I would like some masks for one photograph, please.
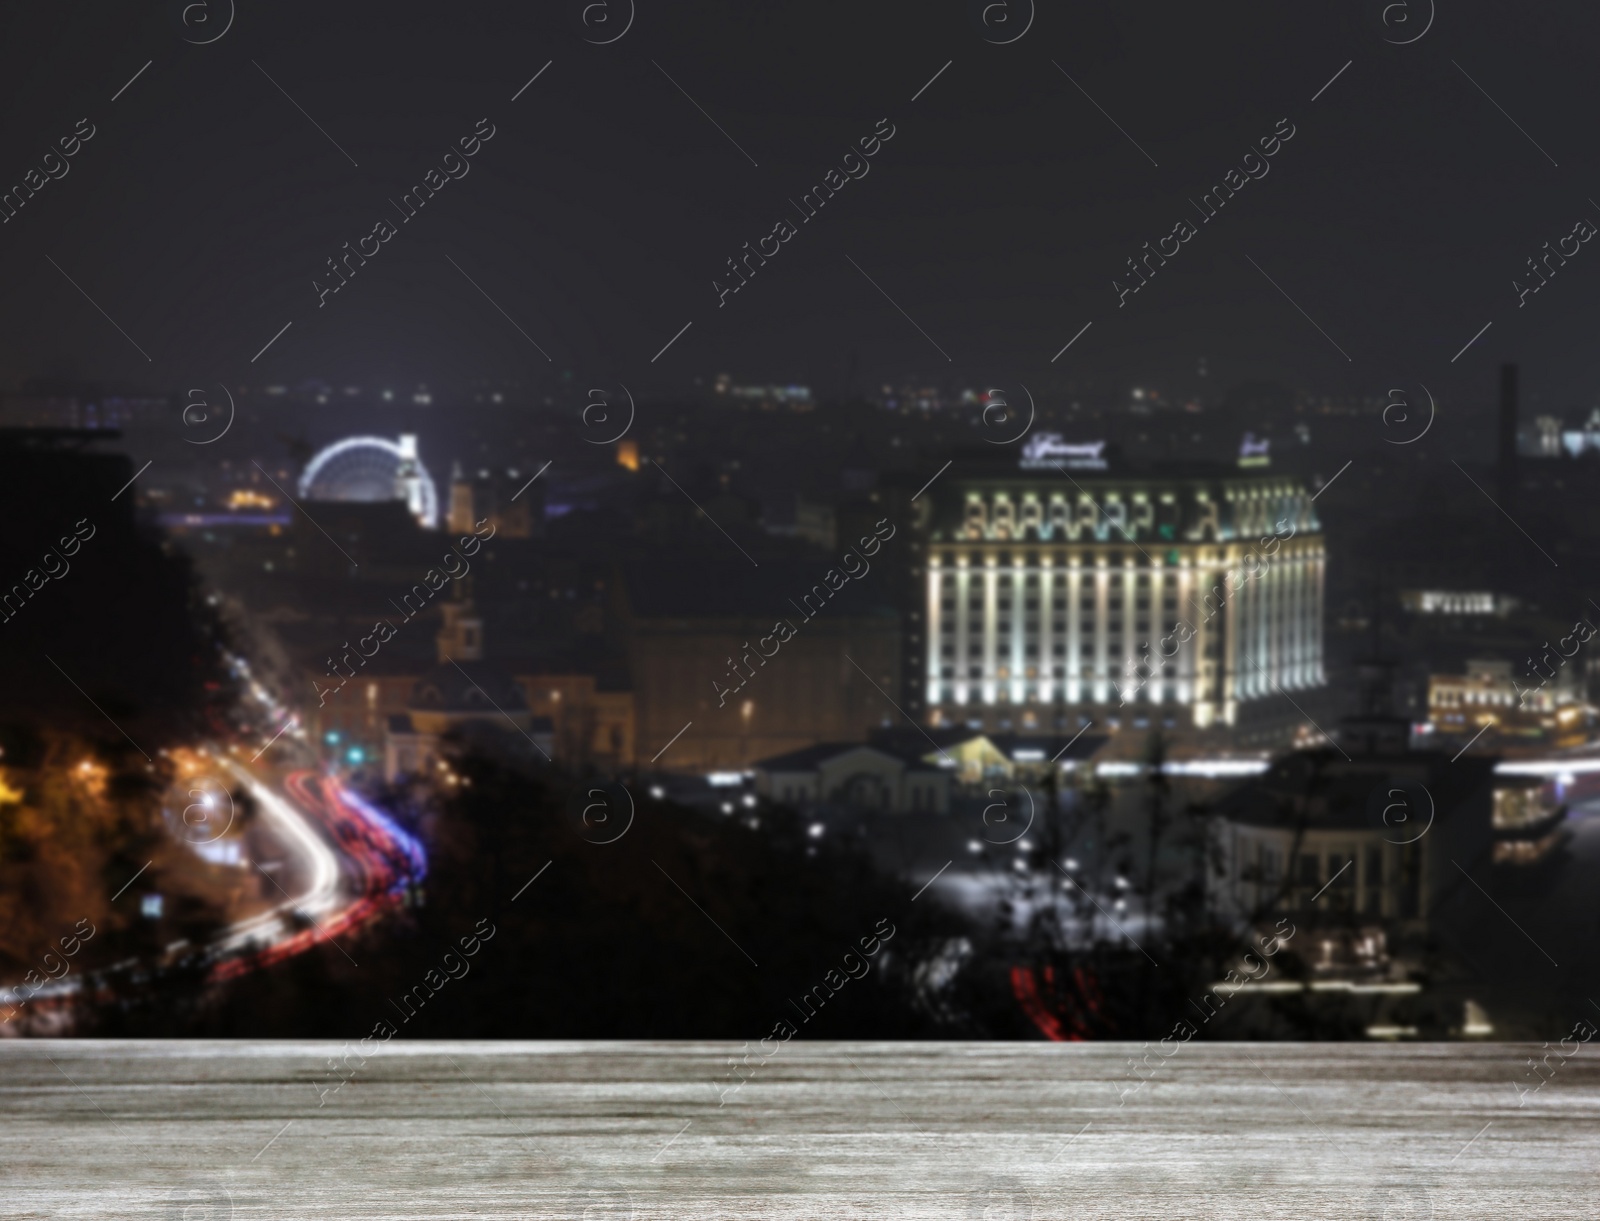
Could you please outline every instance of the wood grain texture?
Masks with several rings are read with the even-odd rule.
[[[1139,1092],[1124,1096],[1130,1045],[788,1043],[730,1094],[729,1043],[390,1043],[339,1089],[327,1061],[345,1046],[322,1043],[7,1042],[0,1045],[2,1215],[29,1218],[451,1219],[968,1218],[1009,1221],[1091,1218],[1387,1218],[1593,1218],[1600,1215],[1600,1049],[1582,1046],[1539,1091],[1518,1099],[1532,1047],[1506,1044],[1402,1045],[1187,1044]]]

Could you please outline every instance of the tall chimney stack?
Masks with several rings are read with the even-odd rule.
[[[1516,492],[1518,462],[1517,451],[1518,419],[1518,366],[1514,363],[1505,363],[1501,368],[1497,466],[1498,488],[1502,506],[1509,511]]]

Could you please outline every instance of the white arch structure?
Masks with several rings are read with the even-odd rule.
[[[398,440],[375,436],[352,436],[333,443],[317,453],[303,471],[298,484],[299,495],[309,499],[314,484],[330,465],[347,456],[365,451],[386,467],[389,459],[393,460],[397,498],[406,499],[413,514],[428,528],[436,528],[438,521],[438,497],[434,481],[416,451],[416,438],[407,434]],[[401,476],[406,465],[414,466],[414,474]],[[367,497],[332,497],[336,499],[367,499]],[[357,469],[366,464],[355,459]]]

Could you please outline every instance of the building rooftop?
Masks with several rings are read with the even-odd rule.
[[[471,713],[527,711],[527,705],[522,687],[497,663],[490,661],[468,661],[457,663],[439,663],[420,677],[413,689],[410,706],[414,710]]]
[[[850,752],[864,750],[892,758],[904,764],[909,771],[936,772],[942,769],[923,763],[919,756],[910,757],[874,744],[857,742],[832,742],[820,744],[757,761],[753,766],[757,769],[768,772],[797,772],[814,770],[829,761]]]
[[[1435,816],[1447,817],[1473,794],[1491,784],[1496,758],[1465,756],[1453,762],[1443,752],[1417,751],[1400,754],[1357,754],[1348,759],[1334,748],[1293,751],[1275,760],[1267,772],[1231,791],[1214,806],[1215,814],[1242,825],[1295,829],[1304,817],[1306,830],[1394,830],[1398,819],[1424,818],[1430,805]],[[1385,821],[1385,810],[1393,811],[1403,802],[1405,808]]]

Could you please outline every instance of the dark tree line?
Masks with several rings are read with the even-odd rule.
[[[416,902],[341,944],[350,957],[329,946],[219,987],[184,981],[147,1006],[119,1007],[118,1028],[152,1034],[360,1038],[386,1019],[406,1037],[527,1038],[760,1038],[786,1018],[806,1037],[913,1037],[943,1033],[917,998],[914,967],[929,947],[960,924],[927,902],[912,906],[913,889],[879,872],[859,850],[815,844],[792,813],[769,807],[728,818],[651,800],[632,786],[637,809],[630,829],[613,844],[588,843],[581,820],[587,781],[469,751],[453,763],[461,782],[424,820],[430,855],[429,875]],[[886,923],[895,930],[869,958],[860,946]],[[479,940],[470,958],[460,949],[463,937]]]

